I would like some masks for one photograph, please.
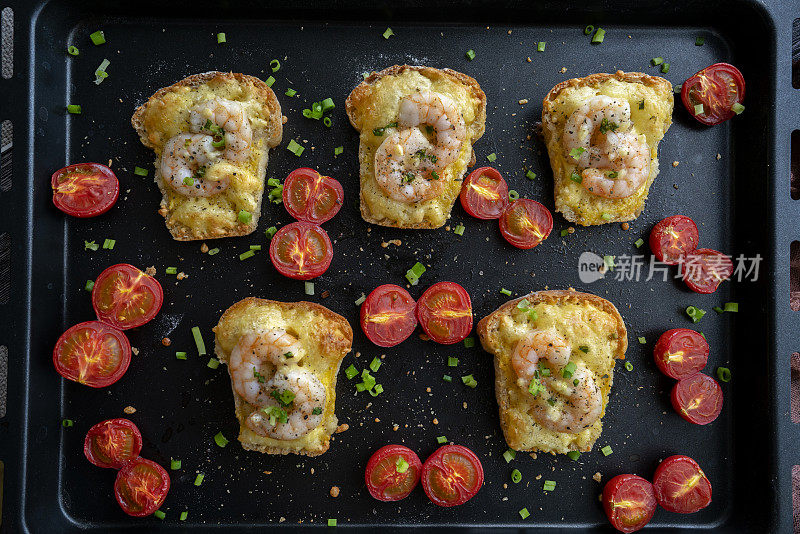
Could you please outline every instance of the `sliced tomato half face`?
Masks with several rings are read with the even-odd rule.
[[[659,504],[668,511],[680,513],[694,513],[708,506],[712,499],[712,486],[699,464],[690,457],[682,455],[674,455],[663,460],[656,470],[653,479],[655,494]]]
[[[458,343],[468,336],[472,329],[473,317],[470,297],[464,288],[455,282],[439,282],[428,288],[420,298],[417,304],[417,316],[420,324],[428,336],[437,343],[446,344]]]
[[[118,472],[114,486],[114,491],[117,502],[126,514],[137,517],[149,516],[161,507],[168,493],[170,486],[170,478],[165,469],[155,462],[139,457],[126,463]]]
[[[126,372],[131,360],[131,346],[124,333],[108,324],[97,321],[91,321],[78,324],[70,328],[58,339],[53,352],[53,362],[57,372],[65,378],[95,388],[108,386],[119,380]]]
[[[735,116],[734,105],[742,103],[745,93],[745,83],[742,73],[734,66],[727,63],[716,63],[698,72],[683,83],[681,89],[681,99],[688,112],[701,123],[708,125],[715,125],[725,121]]]
[[[152,320],[158,314],[163,302],[163,289],[158,281],[137,268],[129,264],[117,264],[108,268],[101,273],[96,280],[92,292],[92,304],[99,320],[123,330],[140,326]]]
[[[406,290],[399,286],[391,284],[385,284],[378,287],[369,294],[361,307],[360,318],[362,329],[369,339],[375,344],[382,347],[392,347],[407,339],[413,332],[417,324],[416,311],[416,302]]]
[[[458,445],[445,445],[436,450],[423,464],[421,478],[424,491],[430,500],[439,506],[450,507],[463,504],[476,495],[484,482],[484,474],[481,462],[475,454],[468,448]]]
[[[699,242],[699,234],[696,224],[691,218],[681,215],[674,215],[658,222],[651,231],[649,238],[649,245],[653,253],[659,261],[671,265],[676,265],[687,255],[695,251]]]
[[[499,171],[491,167],[482,167],[473,171],[462,184],[460,199],[462,206],[471,216],[481,219],[498,219],[509,204],[509,193],[508,186]]]
[[[69,215],[82,218],[93,217],[107,212],[117,201],[119,194],[119,182],[113,171],[105,165],[94,163],[82,163],[68,166],[57,171],[51,176],[51,184],[53,192],[53,203],[60,210]]]
[[[603,489],[602,498],[603,506],[607,516],[614,528],[623,533],[630,533],[642,529],[652,518],[657,507],[657,503],[653,486],[650,482],[634,474],[621,474],[608,481]]]
[[[282,274],[290,278],[301,280],[307,280],[321,275],[329,268],[333,255],[332,244],[326,231],[319,225],[301,221],[289,224],[281,228],[273,237],[270,244],[270,259],[277,270]]]
[[[282,194],[284,205],[291,216],[300,221],[305,221],[317,224],[321,224],[333,218],[342,207],[344,200],[344,193],[341,184],[336,180],[328,176],[323,176],[313,169],[309,168],[298,168],[290,173],[285,181]]]
[[[553,220],[550,211],[541,203],[528,199],[519,199],[510,204],[503,212],[499,220],[501,233],[506,240],[515,247],[522,249],[530,249],[535,247],[548,237],[553,227]]]
[[[103,421],[91,427],[87,433],[84,444],[84,454],[91,463],[99,467],[120,469],[125,463],[139,456],[142,448],[142,437],[138,428],[132,421],[122,418]]]
[[[702,373],[698,373],[690,377],[683,379],[676,383],[671,392],[671,403],[680,416],[692,423],[700,425],[705,425],[714,421],[720,415],[723,405],[723,393],[718,383],[711,377]]]
[[[365,480],[370,495],[375,499],[386,502],[397,501],[406,498],[419,482],[422,469],[422,464],[417,454],[409,448],[399,445],[386,445],[375,452],[369,460],[365,472]]]
[[[659,338],[654,347],[654,359],[657,366],[665,375],[678,380],[692,376],[702,370],[706,365],[710,351],[710,347],[704,336],[693,330],[681,328],[666,331]]]
[[[708,294],[715,292],[721,283],[729,278],[734,270],[733,262],[730,256],[712,249],[698,249],[686,255],[680,267],[684,283],[691,289],[697,293]]]

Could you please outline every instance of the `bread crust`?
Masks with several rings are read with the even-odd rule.
[[[210,71],[189,76],[169,86],[159,89],[143,104],[137,107],[131,119],[131,123],[144,146],[153,149],[157,146],[150,137],[145,125],[145,117],[149,107],[160,101],[168,94],[185,87],[194,88],[216,79],[224,81],[233,81],[241,85],[252,85],[258,94],[258,98],[269,111],[268,117],[269,127],[253,135],[255,139],[263,138],[267,147],[258,165],[259,178],[263,183],[268,157],[269,149],[278,146],[282,139],[283,125],[285,118],[282,114],[280,105],[275,94],[269,86],[259,78],[241,73]],[[159,212],[165,219],[166,226],[175,240],[186,241],[241,236],[250,234],[256,229],[261,212],[263,190],[257,201],[257,207],[252,214],[251,221],[247,224],[240,223],[233,229],[220,231],[212,235],[203,234],[188,226],[170,220],[167,208],[167,190],[161,175],[159,157],[156,161],[154,179],[162,195]]]
[[[362,132],[362,126],[361,114],[368,111],[367,103],[370,98],[373,87],[384,77],[397,76],[409,71],[415,71],[428,78],[447,77],[467,87],[474,98],[478,99],[479,103],[475,119],[470,126],[472,133],[471,141],[473,145],[483,134],[485,130],[486,114],[486,96],[479,84],[475,79],[467,75],[448,68],[440,69],[426,66],[412,65],[394,65],[377,72],[373,72],[350,93],[345,102],[346,113],[351,124],[357,131]],[[366,222],[382,226],[409,229],[433,229],[441,227],[444,223],[437,225],[425,219],[417,223],[401,224],[397,221],[387,218],[381,218],[371,213],[360,193],[360,209],[362,217]],[[361,142],[359,148],[359,160],[363,159],[366,149]],[[469,165],[474,165],[476,160],[473,150]],[[361,172],[363,180],[364,168]]]

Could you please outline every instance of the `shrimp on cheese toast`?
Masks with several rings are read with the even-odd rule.
[[[256,229],[260,213],[269,150],[277,146],[282,138],[283,119],[279,102],[271,89],[260,79],[242,74],[214,72],[191,76],[158,91],[144,104],[136,109],[131,121],[143,144],[156,152],[155,180],[162,194],[160,211],[174,239],[183,241],[247,235]]]
[[[622,318],[612,303],[597,296],[572,290],[562,291],[538,291],[508,302],[479,322],[478,332],[483,348],[494,356],[496,398],[499,406],[501,426],[508,446],[517,451],[537,451],[563,454],[572,451],[589,451],[601,433],[603,416],[612,384],[615,359],[624,359],[627,346],[627,332]]]
[[[619,71],[614,74],[597,74],[565,81],[555,86],[544,99],[542,116],[543,132],[553,172],[556,211],[561,212],[567,220],[585,226],[633,220],[641,214],[651,186],[658,173],[658,144],[670,126],[674,101],[672,85],[665,79],[640,73]]]
[[[346,101],[346,110],[351,123],[360,133],[359,159],[360,167],[360,208],[363,219],[369,223],[399,228],[430,229],[443,226],[459,193],[467,166],[474,164],[473,144],[483,135],[486,117],[486,96],[475,79],[453,70],[418,66],[396,65],[370,75],[350,93]]]
[[[215,328],[215,352],[220,361],[227,364],[231,379],[236,416],[240,424],[239,440],[245,449],[272,454],[296,454],[314,456],[324,453],[329,447],[330,437],[337,428],[338,421],[334,412],[336,379],[341,362],[352,346],[352,329],[344,318],[322,306],[307,302],[286,303],[252,297],[248,297],[226,309]]]

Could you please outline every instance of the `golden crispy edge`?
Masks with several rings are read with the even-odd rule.
[[[266,167],[269,149],[277,146],[282,140],[284,118],[282,114],[280,104],[271,88],[259,78],[241,73],[210,71],[209,72],[191,75],[169,86],[159,89],[143,104],[137,107],[131,119],[131,124],[136,131],[143,145],[151,149],[156,148],[149,140],[144,124],[144,116],[149,106],[155,102],[161,100],[165,95],[182,87],[196,87],[216,78],[235,81],[240,84],[252,84],[260,95],[270,112],[268,117],[270,125],[265,132],[269,136],[265,138],[268,148],[264,153],[263,160],[259,162],[259,168]],[[241,224],[234,229],[215,236],[197,234],[190,228],[181,224],[170,224],[167,215],[166,207],[167,193],[163,182],[160,178],[160,173],[156,168],[155,181],[162,194],[162,199],[159,212],[165,219],[168,228],[173,238],[179,241],[186,241],[241,236],[249,234],[256,230],[261,212],[263,193],[259,198],[250,223],[246,225]]]
[[[319,304],[304,301],[298,302],[283,302],[255,297],[247,297],[232,305],[222,314],[218,324],[224,322],[229,315],[235,315],[250,306],[263,304],[276,305],[285,309],[298,309],[302,312],[314,312],[322,315],[324,320],[337,324],[345,333],[346,342],[325,348],[325,355],[337,353],[336,372],[334,376],[338,375],[339,369],[344,358],[352,349],[353,331],[348,321],[340,315]],[[320,455],[328,450],[331,434],[327,434],[327,438],[319,449],[302,449],[298,451],[294,451],[287,448],[253,444],[239,439],[243,449],[270,454],[279,454],[284,455],[292,453],[311,457]],[[241,408],[244,402],[233,387],[233,380],[231,376],[231,385],[234,401],[234,412],[238,421]],[[228,362],[228,355],[224,353],[219,345],[215,343],[215,355],[223,362]],[[334,391],[329,393],[334,394],[334,411],[332,415],[334,423],[338,422],[335,413],[335,380],[334,382]],[[212,330],[216,333],[216,327]]]
[[[594,304],[617,319],[617,336],[621,340],[619,349],[615,359],[624,359],[627,348],[627,330],[623,320],[617,309],[610,301],[598,296],[569,289],[570,290],[548,290],[535,292],[507,302],[496,310],[479,321],[477,329],[483,349],[493,355],[495,374],[495,394],[499,409],[501,428],[508,445],[512,448],[517,444],[510,442],[507,436],[510,435],[508,418],[504,416],[510,408],[508,379],[500,370],[498,361],[499,345],[497,338],[497,330],[501,317],[512,311],[522,299],[526,299],[533,305],[538,303],[559,304],[588,302]]]
[[[610,79],[614,79],[622,82],[639,83],[652,88],[661,96],[672,96],[672,86],[669,81],[661,77],[653,76],[640,72],[629,72],[617,71],[613,74],[605,73],[597,73],[581,78],[575,78],[563,81],[552,88],[543,99],[542,124],[546,124],[548,115],[554,112],[554,103],[561,91],[569,88],[592,87]],[[626,218],[617,218],[600,222],[587,224],[577,221],[574,212],[561,212],[566,220],[586,226],[622,222],[638,218],[644,208],[644,204],[641,209],[630,217]],[[551,161],[551,169],[555,169],[552,160],[556,156],[547,151]],[[648,194],[655,177],[645,185]],[[671,117],[666,117],[668,123],[664,126],[665,133],[671,123]],[[544,135],[549,136],[548,129],[544,128]],[[558,192],[554,188],[554,199]]]
[[[467,75],[448,68],[440,69],[424,66],[400,65],[394,65],[377,72],[373,72],[349,94],[345,103],[346,112],[351,124],[357,131],[361,132],[359,116],[364,103],[370,96],[374,85],[383,77],[399,75],[407,71],[416,71],[428,78],[443,77],[448,77],[468,87],[472,93],[480,102],[476,118],[470,126],[473,130],[473,136],[471,141],[473,145],[483,134],[485,130],[486,114],[486,96],[477,80]],[[380,219],[372,215],[360,194],[360,209],[362,217],[368,223],[383,226],[410,229],[435,229],[444,225],[435,226],[428,221],[401,226],[396,221],[384,218]],[[476,160],[473,150],[469,166],[474,165]],[[362,148],[360,142],[359,155],[360,161]]]

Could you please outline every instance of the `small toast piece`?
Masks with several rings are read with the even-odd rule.
[[[651,186],[659,171],[658,162],[658,144],[670,126],[674,102],[672,84],[665,79],[638,72],[626,72],[618,71],[614,74],[600,73],[564,81],[555,86],[544,98],[542,116],[543,132],[554,177],[555,208],[569,221],[585,226],[633,220],[641,214]],[[631,118],[637,132],[646,136],[651,155],[648,179],[630,197],[615,199],[602,197],[589,191],[581,184],[570,178],[576,167],[576,161],[563,146],[562,138],[568,117],[585,102],[596,95],[604,95],[628,101],[631,111]]]
[[[479,322],[478,332],[483,348],[494,356],[495,390],[503,433],[509,448],[519,451],[537,451],[562,454],[571,451],[589,451],[601,433],[603,416],[612,384],[615,359],[624,359],[627,346],[627,332],[622,318],[613,304],[599,296],[570,290],[540,291],[509,301]],[[520,384],[511,362],[511,355],[518,341],[531,330],[555,328],[571,345],[570,361],[586,366],[600,388],[604,408],[599,419],[591,425],[576,433],[559,432],[546,428],[537,422],[533,414],[534,403],[546,402],[545,395],[533,396],[528,390],[528,384]],[[519,305],[524,300],[528,305]]]
[[[273,91],[261,80],[255,77],[238,73],[212,72],[192,75],[170,86],[160,89],[134,112],[131,122],[145,146],[154,150],[156,155],[154,178],[162,194],[159,212],[165,219],[166,225],[175,240],[184,241],[240,236],[252,233],[256,228],[260,214],[269,149],[281,143],[284,118],[278,101]],[[168,140],[178,134],[190,131],[189,114],[193,106],[216,97],[237,101],[244,105],[251,124],[253,136],[251,157],[242,163],[226,162],[237,169],[229,187],[222,193],[209,197],[187,197],[178,193],[161,178],[161,158],[164,147]],[[243,210],[251,214],[250,222],[241,222],[237,215]]]
[[[240,432],[238,438],[244,449],[271,454],[296,454],[310,456],[320,455],[328,449],[331,435],[336,431],[338,422],[335,412],[336,380],[341,362],[352,346],[353,333],[347,319],[318,304],[307,302],[287,303],[252,297],[248,297],[234,304],[226,310],[213,330],[215,334],[215,353],[219,360],[227,365],[231,352],[243,334],[261,329],[282,328],[299,340],[305,350],[305,356],[300,363],[303,369],[313,372],[326,388],[326,404],[324,408],[322,423],[307,434],[295,440],[285,441],[258,435],[243,424],[251,413],[257,408],[240,397],[232,385],[236,416],[240,423]]]
[[[346,101],[346,111],[353,127],[360,132],[359,156],[360,170],[360,208],[363,219],[369,223],[385,226],[412,229],[434,229],[444,225],[459,194],[467,167],[476,163],[472,146],[484,133],[486,117],[486,96],[475,79],[450,69],[439,69],[422,66],[395,65],[378,72],[373,72],[351,92]],[[387,134],[375,135],[374,130],[384,128],[398,120],[399,103],[402,98],[417,91],[427,89],[444,94],[455,100],[464,119],[466,130],[466,136],[457,159],[439,174],[445,183],[442,193],[434,198],[414,203],[406,203],[390,198],[376,182],[374,168],[375,153]]]

